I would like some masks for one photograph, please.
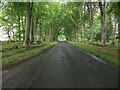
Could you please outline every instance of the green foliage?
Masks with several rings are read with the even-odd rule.
[[[89,41],[90,39],[90,35],[91,33],[89,25],[89,19],[88,2],[84,3],[85,2],[75,2],[61,3],[61,4],[58,2],[35,2],[33,8],[32,22],[34,23],[34,36],[35,40],[50,41],[57,40],[58,36],[59,36],[62,29],[63,27],[64,29],[64,34],[68,39],[73,40],[75,39],[75,34],[77,33],[80,41],[82,37],[82,30],[85,29],[85,40]],[[2,2],[2,14],[3,22],[2,26],[4,26],[4,30],[10,33],[12,33],[10,38],[14,40],[19,40],[23,41],[24,39],[25,30],[26,20],[26,10],[25,5],[27,5],[23,2],[12,2],[8,3],[6,2]],[[110,28],[114,25],[110,22],[112,21],[111,18],[115,18],[119,19],[119,11],[116,9],[120,8],[118,6],[119,2],[117,3],[107,3],[106,6],[106,20],[107,28],[106,40],[108,41],[113,39],[113,28]],[[100,41],[101,37],[101,32],[100,15],[99,8],[100,10],[98,3],[91,3],[91,4],[93,8],[93,25],[94,37],[95,41]],[[70,16],[72,17],[73,21],[71,20]],[[13,34],[14,31],[14,36]],[[116,37],[118,36],[117,34]]]

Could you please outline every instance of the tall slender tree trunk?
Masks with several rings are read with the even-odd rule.
[[[91,1],[87,3],[88,11],[89,17],[89,21],[90,33],[91,31],[90,36],[90,41],[91,39],[90,43],[93,44],[94,43],[94,39],[93,28],[93,9],[91,0],[89,0]]]
[[[89,12],[90,16],[89,17],[90,26],[91,36],[90,34],[91,44],[95,43],[94,42],[94,39],[93,32],[94,34],[93,29],[93,13],[92,2],[90,2],[89,5]]]
[[[21,28],[20,19],[21,19],[19,13],[20,12],[16,12],[18,13],[18,22],[19,34],[19,42],[21,42],[21,29],[20,26]]]
[[[100,2],[99,1],[100,10],[101,24],[101,42],[104,47],[106,43],[106,18],[105,13],[106,15],[105,10],[105,1],[103,4]]]
[[[77,41],[77,27],[75,25],[74,37],[74,41]]]
[[[49,36],[49,41],[51,41],[51,32],[52,32],[50,27]]]
[[[84,44],[85,40],[85,23],[83,23],[82,35],[82,41]]]
[[[78,43],[79,40],[79,27],[76,33],[76,40]]]
[[[35,24],[34,27],[35,25],[34,30],[34,39],[36,39],[36,35],[38,23],[38,18],[36,18]]]
[[[120,52],[120,22],[118,22],[118,40],[119,50],[119,54]]]
[[[84,20],[82,32],[82,41],[84,44],[85,40],[85,20]],[[84,16],[85,14],[85,4],[84,6]]]
[[[45,20],[41,19],[40,22],[40,41],[43,41],[43,21]]]
[[[32,19],[31,22],[32,20],[31,24],[32,28],[31,26],[31,42],[29,43],[33,44],[34,42],[34,21],[33,17],[34,18],[33,14],[32,15],[31,17]],[[32,8],[32,13],[35,12],[33,10]]]
[[[31,24],[32,28],[31,26],[31,44],[35,43],[34,42],[34,21],[33,17],[34,19],[33,13],[31,16],[32,20],[30,21],[32,21]],[[32,13],[34,12],[32,8]]]
[[[118,21],[118,55],[120,54],[120,18]],[[118,58],[119,62],[120,60],[120,56],[118,56]]]
[[[23,35],[23,43],[25,40],[25,26],[26,26],[24,22],[26,21],[26,17],[24,20],[22,17],[22,23]]]
[[[15,40],[15,34],[13,28],[13,23],[11,23],[11,27],[12,33],[12,40]]]
[[[117,24],[116,20],[117,21],[115,17],[114,19],[115,25],[114,23],[115,26],[113,32],[113,45],[117,44],[116,43],[116,34]]]
[[[26,27],[25,36],[25,40],[23,44],[23,46],[28,47],[29,45],[29,38],[30,32],[31,18],[32,14],[33,2],[32,3],[28,2],[26,2],[27,13],[26,18]]]
[[[34,40],[34,21],[32,17],[32,22],[31,35],[31,44],[33,44]]]
[[[109,29],[110,31],[114,31],[114,28],[113,28],[112,18],[111,15],[109,17],[108,20],[106,21],[106,23],[109,23]],[[107,35],[110,35],[106,32],[106,40],[108,42],[110,41],[110,38],[109,38],[110,36]],[[112,43],[114,43],[113,41]],[[107,22],[107,21],[109,21]],[[115,34],[113,33],[113,34]],[[108,31],[109,32],[109,31]],[[114,40],[113,40],[114,41]]]

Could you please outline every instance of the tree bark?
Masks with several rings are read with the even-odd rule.
[[[41,19],[40,22],[40,41],[43,41],[43,23],[44,19]]]
[[[33,6],[32,8],[33,4],[33,1],[32,3],[28,2],[26,2],[27,13],[26,18],[26,27],[25,36],[25,40],[23,44],[23,46],[28,47],[29,45],[29,38],[30,30],[31,20],[32,10]]]
[[[118,42],[119,48],[120,50],[120,22],[118,22],[118,40],[119,44]]]
[[[20,26],[21,28],[20,19],[21,19],[19,13],[20,12],[17,12],[18,16],[18,25],[19,33],[18,31],[19,35],[19,42],[21,42],[21,30]]]
[[[93,32],[94,34],[93,29],[93,13],[92,2],[89,2],[88,6],[89,18],[89,23],[91,34],[90,36],[91,44],[95,43],[94,42],[94,36]]]
[[[31,44],[33,44],[34,40],[34,21],[32,17],[32,22],[31,35]]]
[[[100,2],[99,1],[100,10],[101,24],[101,42],[104,47],[106,43],[106,18],[105,13],[106,15],[105,10],[105,1],[103,4]]]
[[[26,26],[24,22],[26,21],[26,17],[24,20],[22,17],[22,27],[23,39],[23,43],[25,39],[25,26]]]
[[[83,24],[82,35],[82,41],[84,44],[85,40],[85,23]]]
[[[113,33],[113,45],[117,44],[116,43],[116,33],[117,25],[116,18],[114,18],[114,20],[115,24],[113,25],[115,25]]]
[[[31,30],[31,44],[35,43],[34,42],[34,18],[33,20],[34,16],[32,14],[31,18],[32,18],[31,22],[32,20],[31,25],[32,23],[31,27],[32,25]],[[33,14],[33,10],[32,8],[32,12]]]
[[[82,32],[82,41],[84,44],[85,40],[85,20],[84,20]],[[84,6],[84,16],[85,14],[85,4]]]
[[[36,41],[37,36],[36,38],[36,35],[38,23],[38,18],[36,18],[35,24],[34,27],[35,25],[34,30],[34,38]]]

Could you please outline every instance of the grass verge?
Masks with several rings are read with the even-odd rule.
[[[120,66],[120,61],[118,61],[118,49],[117,48],[113,48],[107,47],[97,46],[89,44],[79,42],[67,41],[69,43],[87,52],[91,53],[100,58],[103,60],[107,61],[108,62],[117,66]]]
[[[25,52],[20,52],[18,53],[16,50],[14,53],[14,50],[13,50],[14,54],[10,55],[11,56],[3,57],[2,60],[2,65],[3,69],[8,67],[12,65],[20,62],[30,58],[39,54],[44,50],[56,44],[58,42],[46,42],[44,43],[45,45],[41,47],[31,48],[33,49],[28,49],[24,50],[26,49],[22,50]],[[17,50],[19,51],[19,49]]]
[[[24,52],[27,50],[30,50],[34,48],[41,47],[45,45],[48,43],[45,44],[45,42],[41,43],[43,44],[39,44],[31,45],[31,46],[26,48],[20,47],[17,49],[10,50],[6,50],[6,51],[2,53],[2,57],[5,58],[3,57],[8,57],[12,55],[13,55]]]

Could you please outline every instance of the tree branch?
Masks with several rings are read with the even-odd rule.
[[[78,25],[73,19],[71,15],[70,16],[70,17],[73,23],[78,27]]]

